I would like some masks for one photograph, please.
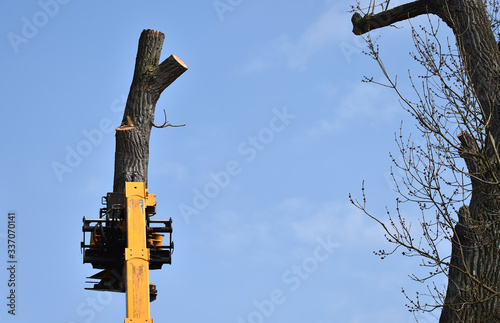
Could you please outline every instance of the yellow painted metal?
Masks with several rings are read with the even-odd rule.
[[[125,186],[126,208],[126,215],[127,247],[125,251],[126,298],[127,300],[127,315],[125,322],[154,323],[150,315],[149,271],[149,261],[150,257],[149,250],[146,246],[146,216],[145,207],[156,204],[156,196],[148,194],[144,183],[140,182],[127,182]]]
[[[163,249],[159,247],[163,245],[163,241],[164,235],[162,234],[156,233],[152,233],[150,236],[148,241],[149,241],[151,245],[155,245],[160,250],[162,250]]]
[[[156,194],[149,194],[149,192],[147,188],[146,191],[146,205],[149,206],[155,206],[156,204]]]

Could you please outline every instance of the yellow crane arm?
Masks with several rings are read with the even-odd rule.
[[[152,323],[154,322],[150,315],[150,300],[149,271],[150,251],[147,247],[146,218],[146,207],[156,205],[156,196],[148,193],[144,182],[127,182],[125,187],[126,207],[126,219],[125,223],[126,227],[127,245],[125,249],[125,264],[127,311],[127,315],[125,319],[125,323]]]

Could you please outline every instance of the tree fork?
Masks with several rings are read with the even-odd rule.
[[[156,104],[162,92],[181,75],[188,69],[185,63],[176,56],[172,55],[159,64],[160,56],[165,35],[159,31],[151,30],[143,30],[140,37],[133,78],[126,104],[121,126],[116,129],[115,162],[113,192],[123,193],[125,186],[125,182],[143,182],[148,183],[149,143],[151,129],[154,123],[154,117]]]

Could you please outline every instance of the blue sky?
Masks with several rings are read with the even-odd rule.
[[[389,152],[397,152],[394,136],[403,120],[409,133],[413,124],[390,89],[360,82],[365,75],[381,79],[379,68],[361,51],[366,49],[362,39],[351,34],[349,3],[337,1],[247,1],[243,0],[86,2],[73,0],[1,2],[2,66],[3,136],[0,241],[4,268],[7,263],[7,212],[17,213],[18,297],[15,318],[7,314],[7,305],[0,306],[0,322],[32,322],[36,320],[65,323],[120,322],[125,316],[125,295],[84,291],[86,277],[98,272],[82,262],[80,250],[82,217],[97,218],[101,196],[112,190],[114,153],[114,128],[119,125],[132,77],[138,40],[142,29],[156,29],[166,34],[161,60],[175,53],[190,69],[165,90],[156,108],[157,124],[163,123],[163,108],[172,124],[188,124],[181,128],[154,129],[150,139],[149,192],[157,194],[158,218],[173,218],[175,248],[172,265],[151,274],[151,281],[158,286],[158,298],[150,307],[155,322],[315,322],[414,322],[413,316],[406,310],[402,286],[411,293],[425,290],[425,286],[414,284],[407,275],[418,271],[418,260],[395,256],[382,261],[371,252],[388,247],[379,226],[349,204],[348,193],[361,196],[361,183],[365,179],[370,209],[384,217],[386,205],[393,208],[395,196],[389,179],[390,165]],[[402,29],[389,28],[376,33],[391,75],[399,74],[402,86],[408,69],[413,66],[409,53],[412,48],[409,23],[401,23]],[[8,272],[0,270],[0,295],[8,297]],[[55,163],[68,166],[64,173],[54,171]],[[433,322],[432,318],[421,316],[421,321]],[[408,213],[409,219],[416,219],[418,214]]]

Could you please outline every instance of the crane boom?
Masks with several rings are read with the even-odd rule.
[[[157,296],[156,285],[149,283],[149,271],[161,269],[163,264],[171,264],[171,258],[174,247],[172,239],[172,219],[151,219],[156,213],[156,195],[148,192],[144,182],[126,182],[124,193],[109,193],[101,200],[105,207],[100,209],[98,218],[91,219],[83,218],[83,239],[81,246],[83,253],[83,262],[92,264],[93,268],[102,270],[100,272],[87,278],[100,280],[98,282],[88,281],[94,285],[89,290],[126,293],[126,314],[125,323],[155,323],[150,316],[150,302],[155,300]],[[169,235],[168,240],[163,238],[165,233]]]
[[[143,182],[127,182],[125,187],[126,207],[126,227],[127,247],[125,250],[125,264],[127,316],[124,323],[130,322],[151,323],[155,322],[150,316],[150,301],[149,270],[150,250],[147,246],[146,219],[146,206],[156,206],[156,196],[148,193]]]

